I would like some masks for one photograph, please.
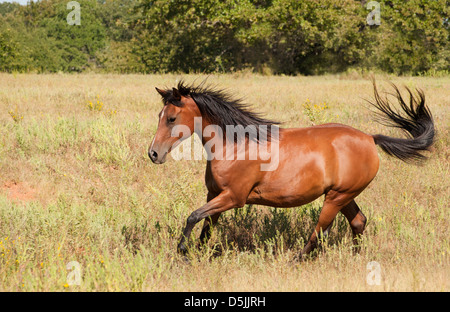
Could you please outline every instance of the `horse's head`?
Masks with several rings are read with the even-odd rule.
[[[149,146],[148,154],[153,163],[157,164],[161,164],[165,162],[167,154],[185,139],[190,137],[194,131],[194,117],[201,117],[201,114],[194,100],[187,94],[183,94],[175,88],[171,90],[163,90],[156,88],[157,92],[162,96],[164,105],[159,115],[159,120],[158,127],[150,147]]]

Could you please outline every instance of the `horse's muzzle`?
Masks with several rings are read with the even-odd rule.
[[[151,149],[151,151],[149,148],[148,155],[150,159],[151,159],[154,164],[161,164],[165,162],[166,158],[167,152],[161,157],[160,156],[155,150]]]

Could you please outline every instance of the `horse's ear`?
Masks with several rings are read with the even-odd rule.
[[[156,91],[163,97],[165,97],[167,95],[167,91],[162,90],[156,87],[155,86]]]
[[[181,99],[181,93],[175,88],[173,88],[173,92],[172,94],[177,101],[180,101]]]

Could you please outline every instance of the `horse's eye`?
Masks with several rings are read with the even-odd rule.
[[[177,117],[169,117],[168,120],[169,123],[171,123],[175,122],[176,118]]]

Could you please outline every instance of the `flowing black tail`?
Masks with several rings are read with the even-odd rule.
[[[384,125],[399,128],[405,131],[408,138],[394,138],[379,134],[373,135],[375,143],[381,147],[383,151],[392,156],[394,156],[406,162],[419,162],[427,158],[420,152],[429,150],[434,141],[435,133],[435,129],[432,115],[429,109],[425,104],[425,96],[422,90],[416,89],[418,97],[414,96],[410,89],[406,87],[410,97],[409,105],[406,104],[402,97],[398,88],[393,83],[392,85],[395,91],[392,95],[396,97],[402,110],[402,114],[397,111],[392,109],[387,98],[382,99],[378,93],[375,82],[373,80],[375,100],[375,103],[369,101],[378,111],[378,121]]]

